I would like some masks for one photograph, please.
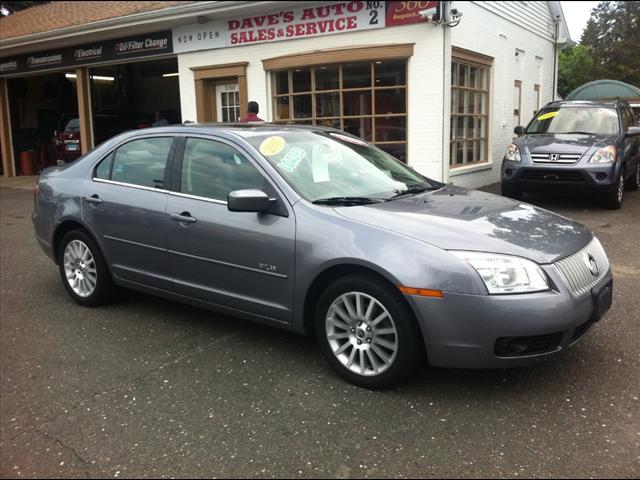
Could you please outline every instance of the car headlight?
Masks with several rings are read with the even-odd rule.
[[[588,163],[611,163],[615,162],[616,158],[616,147],[612,145],[606,147],[600,148],[593,154]]]
[[[526,293],[544,291],[550,289],[545,273],[535,262],[519,257],[489,253],[462,251],[449,251],[453,254],[469,263],[478,273],[484,282],[490,294]]]
[[[509,144],[507,147],[504,157],[504,160],[507,160],[519,162],[521,161],[521,158],[520,151],[517,145],[513,144]]]

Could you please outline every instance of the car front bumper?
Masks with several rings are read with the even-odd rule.
[[[618,176],[617,164],[595,164],[583,163],[576,165],[535,164],[523,162],[516,162],[505,160],[502,167],[501,177],[502,183],[526,191],[532,191],[550,189],[564,189],[590,191],[597,190],[609,190],[616,187]]]
[[[528,365],[559,354],[577,341],[600,319],[597,310],[596,293],[612,287],[612,275],[611,270],[587,293],[577,298],[573,297],[559,277],[552,272],[553,267],[549,267],[547,273],[553,275],[554,289],[540,293],[501,295],[469,295],[445,292],[443,299],[405,295],[420,322],[429,361],[432,366],[459,368],[503,368]],[[532,349],[520,354],[505,354],[501,347],[507,338],[516,338],[515,342],[531,343]]]

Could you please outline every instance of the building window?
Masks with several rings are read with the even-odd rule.
[[[473,55],[466,53],[458,59],[454,50],[451,67],[451,100],[450,167],[455,168],[473,164],[484,163],[488,162],[488,135],[490,64],[485,58],[479,58],[475,61]]]
[[[386,59],[367,62],[352,62],[303,67],[272,72],[272,94],[275,122],[328,126],[344,130],[370,142],[406,163],[407,159],[407,61],[403,59]]]
[[[534,86],[534,104],[535,108],[533,113],[534,117],[540,109],[540,85],[536,84]]]
[[[522,82],[518,80],[515,80],[514,85],[514,108],[513,112],[514,118],[514,126],[520,126],[522,117],[521,113],[522,87]]]

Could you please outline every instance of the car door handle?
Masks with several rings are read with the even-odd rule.
[[[197,219],[191,216],[192,215],[188,212],[183,212],[180,214],[175,214],[175,213],[170,215],[171,219],[182,223],[193,223],[197,222]]]
[[[103,200],[99,198],[100,197],[96,194],[93,195],[89,197],[85,197],[84,200],[88,203],[95,204],[99,204],[103,203]]]

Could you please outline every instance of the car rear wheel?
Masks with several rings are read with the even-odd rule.
[[[342,377],[359,386],[374,389],[391,387],[406,379],[424,360],[424,345],[420,331],[413,313],[400,294],[373,277],[362,275],[351,275],[340,279],[329,286],[319,299],[316,311],[316,335],[322,351],[329,363]]]
[[[58,255],[58,262],[60,274],[64,285],[70,296],[78,303],[84,306],[96,306],[108,303],[112,296],[113,286],[111,277],[101,252],[91,237],[85,232],[81,230],[72,230],[65,235],[61,242]]]
[[[632,191],[636,191],[639,189],[640,185],[640,160],[639,160],[636,165],[635,172],[634,174],[630,176],[625,185],[627,189]]]
[[[517,200],[521,199],[523,194],[522,190],[516,187],[511,186],[504,183],[502,183],[501,186],[501,192],[503,196]]]
[[[618,180],[615,186],[615,188],[609,191],[605,200],[605,204],[607,208],[612,209],[617,209],[621,208],[624,196],[624,192],[625,188],[624,183],[624,172],[621,170],[619,173]]]

